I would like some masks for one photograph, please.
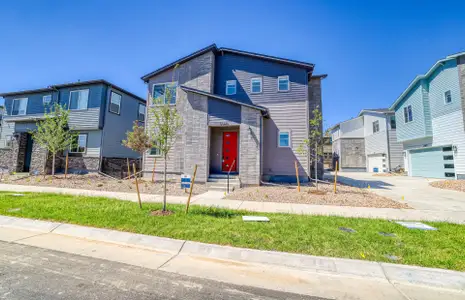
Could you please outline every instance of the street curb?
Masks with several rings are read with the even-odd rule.
[[[325,257],[241,248],[208,244],[197,242],[172,239],[140,234],[68,224],[4,216],[0,216],[0,227],[19,229],[82,238],[97,241],[146,248],[161,252],[170,252],[179,255],[215,258],[221,260],[227,260],[294,268],[299,270],[333,275],[352,276],[389,281],[393,283],[405,283],[456,290],[465,291],[465,273],[461,272],[441,269],[419,267],[341,258]]]

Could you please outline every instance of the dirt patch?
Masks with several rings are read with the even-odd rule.
[[[430,183],[430,186],[443,189],[452,190],[463,192],[465,192],[465,180],[443,180],[441,181],[435,181]]]
[[[376,194],[365,189],[342,185],[337,187],[337,193],[334,195],[333,185],[325,184],[320,184],[318,192],[314,186],[305,185],[301,187],[301,192],[299,193],[294,185],[276,186],[264,186],[243,188],[235,191],[226,197],[226,199],[253,201],[310,204],[343,206],[364,207],[387,208],[411,208],[406,203],[402,203]]]
[[[174,214],[174,212],[169,210],[164,210],[166,211],[160,210],[153,210],[155,211],[151,211],[150,214],[152,216],[168,216]]]
[[[406,174],[404,173],[374,173],[373,176],[376,177],[387,177],[402,176],[406,176]]]
[[[1,183],[24,185],[57,187],[62,188],[82,189],[115,192],[124,192],[135,193],[136,189],[134,179],[130,180],[115,180],[98,174],[76,175],[68,175],[66,180],[63,175],[61,174],[53,177],[51,176],[32,176],[25,178],[18,179],[13,181],[7,177]],[[138,178],[140,193],[149,194],[163,194],[163,182],[158,182],[152,183],[150,179]],[[188,196],[188,190],[186,194],[185,190],[180,188],[180,183],[176,182],[169,182],[167,185],[167,194],[175,196]],[[204,184],[195,183],[193,191],[193,195],[197,195],[205,192],[208,190]]]

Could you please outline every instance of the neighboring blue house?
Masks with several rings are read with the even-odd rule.
[[[2,129],[0,137],[0,166],[16,172],[51,172],[51,160],[46,151],[32,140],[30,132],[36,129],[36,123],[43,119],[45,110],[56,102],[69,109],[69,128],[79,134],[76,142],[77,146],[67,151],[69,155],[69,171],[90,172],[100,171],[105,168],[110,173],[114,173],[115,166],[126,164],[126,158],[137,159],[139,154],[122,145],[122,141],[126,136],[126,132],[131,130],[134,120],[145,121],[145,100],[127,91],[104,80],[92,80],[51,86],[41,89],[4,93],[0,94],[5,100],[5,111],[2,122]],[[59,158],[56,162],[59,170],[63,165],[63,160]]]
[[[295,161],[297,162],[299,175],[302,180],[307,180],[312,173],[310,156],[297,151],[308,136],[311,113],[316,106],[322,107],[321,98],[321,81],[327,75],[314,75],[314,64],[227,48],[220,48],[213,44],[141,77],[147,83],[149,95],[156,98],[160,97],[175,107],[182,116],[184,124],[176,143],[169,155],[168,171],[172,177],[184,173],[193,173],[194,163],[198,165],[197,180],[201,182],[218,182],[222,175],[230,171],[237,175],[242,185],[258,185],[263,181],[296,181]],[[144,172],[148,177],[151,173],[156,158],[156,172],[163,172],[163,159],[155,148],[144,156]],[[167,100],[165,92],[169,88],[174,96]],[[320,177],[322,173],[322,166],[320,162]]]
[[[393,104],[390,109],[395,110],[397,125],[397,140],[403,144],[404,154],[404,165],[410,176],[456,179],[465,179],[465,128],[464,124],[465,110],[465,52],[448,56],[436,62],[427,73],[416,77],[402,94]]]

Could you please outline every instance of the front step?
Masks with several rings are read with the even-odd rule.
[[[228,177],[228,175],[226,174],[210,174],[209,177],[209,179],[227,179]],[[239,179],[238,174],[230,174],[229,176],[230,180],[233,179]]]
[[[207,181],[207,188],[210,190],[225,191],[226,193],[228,186],[227,174],[211,174]],[[241,188],[240,187],[240,181],[238,176],[236,175],[230,175],[229,180],[229,189],[230,191]]]

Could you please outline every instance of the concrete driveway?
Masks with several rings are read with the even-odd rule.
[[[421,210],[448,211],[465,211],[465,193],[461,192],[440,189],[429,186],[430,182],[438,180],[432,179],[413,177],[401,176],[389,176],[384,177],[378,176],[373,176],[373,173],[359,172],[340,172],[338,176],[339,181],[349,185],[366,188],[369,184],[371,190],[377,194],[391,198],[400,202],[405,201],[413,208]]]

